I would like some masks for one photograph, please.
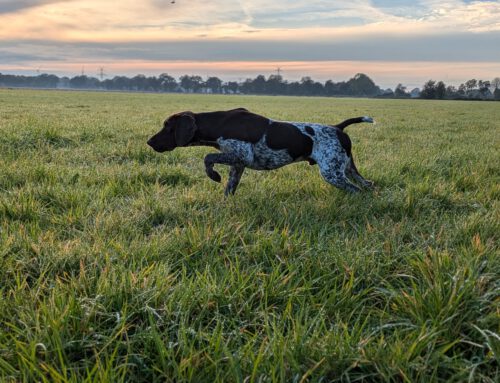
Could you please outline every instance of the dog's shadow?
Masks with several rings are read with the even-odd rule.
[[[290,191],[274,190],[262,190],[250,193],[244,193],[226,198],[224,204],[232,213],[234,220],[243,217],[254,225],[265,226],[271,229],[285,229],[300,232],[312,232],[323,231],[328,228],[343,226],[348,222],[350,227],[358,225],[365,225],[368,218],[378,213],[382,214],[385,210],[394,211],[394,206],[383,206],[377,202],[377,190],[364,191],[357,194],[349,194],[326,185],[326,187],[319,190],[313,191],[308,188]]]
[[[394,224],[401,222],[413,222],[432,215],[439,215],[462,211],[465,207],[460,202],[456,201],[445,195],[439,195],[424,192],[417,193],[410,187],[386,184],[383,180],[375,180],[375,189],[353,194],[342,191],[328,185],[310,185],[298,190],[269,190],[262,188],[226,198],[224,204],[231,212],[235,219],[244,217],[255,225],[267,226],[271,229],[285,229],[297,232],[323,232],[327,230],[347,230],[356,234],[365,229],[370,222],[377,223],[382,221]]]

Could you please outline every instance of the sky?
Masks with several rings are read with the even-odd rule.
[[[442,80],[448,84],[458,85],[472,78],[487,80],[500,76],[500,1],[446,0],[212,0],[0,0],[0,72],[33,75],[40,73],[74,76],[83,73],[96,77],[101,67],[108,78],[118,75],[158,75],[166,72],[176,77],[185,74],[197,74],[203,77],[217,76],[224,80],[241,80],[261,74],[266,76],[277,73],[277,67],[285,79],[291,81],[307,76],[319,81],[344,81],[359,72],[366,73],[380,86],[394,88],[399,82],[408,87],[419,87],[429,79]]]

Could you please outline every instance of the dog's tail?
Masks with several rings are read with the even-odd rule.
[[[348,126],[352,124],[364,122],[370,123],[374,123],[374,122],[373,118],[366,116],[361,117],[351,118],[333,126],[337,127],[341,130],[343,130]]]

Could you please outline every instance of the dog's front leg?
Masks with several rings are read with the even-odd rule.
[[[221,182],[221,177],[219,173],[213,169],[213,168],[216,163],[233,166],[243,166],[238,156],[232,153],[212,153],[205,156],[204,160],[206,173],[209,178],[216,182]]]

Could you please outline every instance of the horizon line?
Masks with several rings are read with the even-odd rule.
[[[159,75],[165,72],[173,77],[179,77],[183,75],[199,75],[203,77],[218,77],[227,81],[243,81],[247,78],[254,78],[259,75],[269,76],[276,73],[279,66],[281,78],[291,81],[299,80],[304,77],[310,77],[316,81],[325,81],[330,80],[338,82],[351,78],[358,73],[365,73],[382,88],[394,87],[400,83],[409,87],[420,87],[430,79],[436,79],[457,86],[472,78],[490,80],[496,77],[500,77],[500,64],[487,62],[471,62],[421,61],[417,62],[395,61],[383,61],[379,60],[367,61],[338,60],[332,61],[197,61],[179,60],[157,61],[128,60],[124,62],[120,62],[105,60],[82,60],[76,63],[60,62],[42,62],[26,64],[0,64],[0,72],[5,74],[26,75],[36,75],[43,73],[73,77],[81,75],[82,71],[91,77],[99,77],[100,68],[104,68],[108,78],[142,74],[146,76]]]

